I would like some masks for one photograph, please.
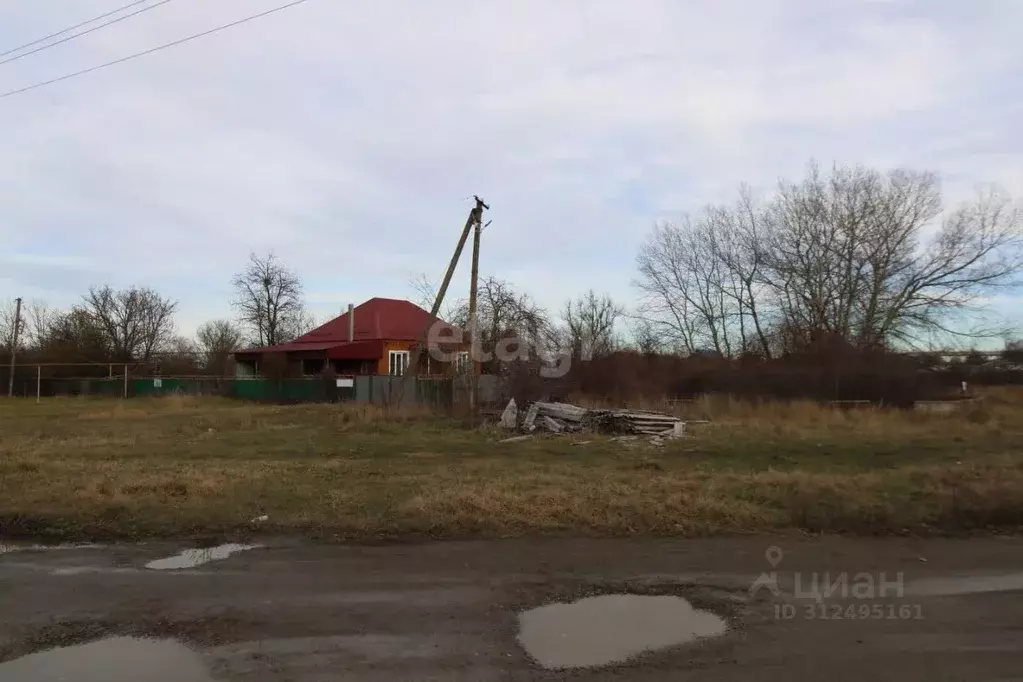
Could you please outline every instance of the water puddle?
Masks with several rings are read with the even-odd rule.
[[[225,559],[232,554],[262,547],[261,545],[225,544],[207,548],[187,549],[174,556],[149,562],[144,567],[155,570],[170,570],[192,568],[213,561]]]
[[[623,661],[644,652],[679,645],[702,638],[723,635],[727,628],[726,622],[713,613],[695,609],[687,600],[672,596],[647,596],[620,594],[586,598],[572,603],[547,605],[519,614],[519,641],[532,658],[548,669],[600,666]]]
[[[0,682],[54,682],[66,680],[77,682],[133,682],[140,679],[149,682],[214,682],[205,667],[199,654],[174,640],[156,640],[127,637],[117,637],[77,646],[59,648],[26,656],[0,665]]]
[[[906,594],[916,596],[949,596],[979,593],[1023,590],[1023,573],[1012,574],[961,576],[917,580],[906,586]]]

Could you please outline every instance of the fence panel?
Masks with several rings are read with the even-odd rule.
[[[465,378],[410,378],[394,376],[356,376],[350,385],[336,377],[311,377],[280,379],[256,377],[186,376],[162,376],[144,375],[131,366],[112,364],[71,367],[25,365],[16,367],[14,373],[13,396],[21,397],[48,397],[62,396],[129,397],[158,397],[172,395],[217,395],[245,400],[282,403],[351,401],[398,406],[422,405],[445,410],[468,401],[468,384]],[[480,376],[479,380],[480,402],[486,404],[502,391],[500,377]],[[0,394],[5,395],[10,369],[0,365]]]
[[[14,382],[9,384],[11,372],[9,367],[0,367],[0,395],[7,396],[9,386],[13,397],[41,397],[78,396],[119,397],[124,396],[125,386],[123,374],[109,375],[104,365],[101,376],[83,376],[84,373],[54,371],[53,367],[24,365],[16,367],[14,371]]]

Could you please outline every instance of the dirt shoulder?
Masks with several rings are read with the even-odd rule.
[[[843,412],[805,405],[727,406],[687,437],[655,445],[646,440],[624,442],[593,435],[549,436],[501,444],[502,434],[434,416],[338,405],[260,406],[218,399],[172,399],[0,401],[0,538],[131,539],[180,536],[221,538],[257,533],[371,540],[559,535],[620,536],[697,536],[789,530],[866,534],[943,533],[1023,527],[1023,413],[1013,401],[992,399],[980,413],[934,416],[885,411]]]

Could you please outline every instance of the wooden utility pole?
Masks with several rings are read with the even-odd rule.
[[[8,390],[8,398],[13,396],[14,377],[16,361],[16,354],[19,337],[21,314],[22,298],[18,297],[16,300],[16,309],[10,354]]]
[[[471,412],[475,417],[478,401],[477,391],[478,389],[477,360],[479,356],[477,308],[478,272],[482,223],[482,208],[488,208],[477,195],[476,200],[478,209],[474,228],[473,251],[472,255],[469,306],[469,326],[471,347],[470,354],[470,369],[469,404]]]
[[[475,204],[469,213],[459,240],[431,309],[429,326],[423,332],[411,355],[409,365],[405,372],[406,380],[401,382],[403,386],[411,383],[410,377],[414,377],[418,371],[418,364],[429,333],[430,328],[436,320],[443,301],[471,229],[476,225],[478,230],[482,222],[483,209],[490,209],[478,196],[474,196]],[[478,250],[478,232],[474,242]]]

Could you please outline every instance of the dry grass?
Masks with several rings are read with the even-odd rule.
[[[267,406],[212,399],[177,398],[138,400],[51,399],[42,403],[0,400],[0,538],[15,535],[92,538],[291,532],[364,539],[419,536],[452,537],[549,533],[696,535],[800,528],[816,531],[875,533],[969,529],[1023,524],[1023,392],[992,392],[980,409],[947,417],[878,410],[839,411],[810,404],[747,404],[714,397],[676,407],[685,414],[713,419],[692,436],[655,448],[643,441],[633,446],[595,436],[546,437],[503,445],[495,431],[465,429],[457,422],[425,413],[356,405]],[[265,513],[270,521],[253,525],[250,520]]]

